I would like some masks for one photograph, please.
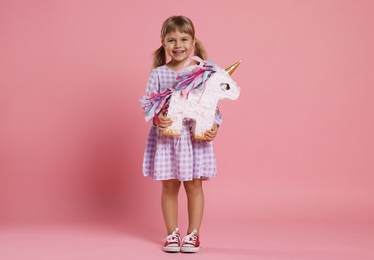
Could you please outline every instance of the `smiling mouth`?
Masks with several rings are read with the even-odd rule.
[[[180,55],[184,53],[186,51],[173,51],[173,54]]]

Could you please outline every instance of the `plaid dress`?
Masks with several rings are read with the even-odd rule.
[[[208,180],[212,177],[216,176],[216,161],[213,149],[213,143],[198,139],[195,139],[190,130],[193,128],[194,120],[185,119],[183,123],[183,128],[181,136],[174,137],[161,134],[158,127],[152,125],[147,140],[144,154],[143,165],[143,175],[150,177],[154,180],[163,180],[176,179],[180,181],[189,181],[193,179],[199,179]],[[167,88],[171,87],[175,84],[178,73],[164,65],[152,70],[147,85],[145,98],[149,93],[161,93]],[[222,123],[221,113],[217,110],[215,122],[219,125]]]

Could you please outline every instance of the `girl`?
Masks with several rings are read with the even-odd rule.
[[[208,180],[216,175],[216,163],[212,143],[217,133],[218,127],[221,123],[221,116],[217,108],[216,121],[211,130],[204,133],[207,141],[195,139],[191,133],[193,126],[193,120],[185,120],[181,136],[175,137],[160,134],[173,122],[166,115],[166,110],[162,111],[158,116],[153,118],[153,125],[148,136],[143,163],[143,174],[157,180],[162,180],[162,193],[161,202],[163,215],[168,235],[165,239],[163,250],[167,252],[198,252],[200,247],[199,236],[199,230],[203,216],[204,200],[202,185],[202,180]],[[154,67],[148,81],[145,98],[150,94],[161,93],[175,84],[179,69],[183,67],[193,50],[195,55],[205,60],[207,56],[201,43],[195,36],[195,31],[192,21],[184,16],[171,16],[163,23],[161,31],[161,47],[154,52]],[[189,224],[187,234],[181,241],[178,226],[178,194],[182,181],[187,195]],[[170,56],[170,60],[166,65],[166,55]]]

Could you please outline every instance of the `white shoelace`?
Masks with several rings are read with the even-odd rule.
[[[178,233],[179,229],[177,228],[171,233],[173,234],[168,235],[165,239],[165,241],[170,242],[179,242],[179,237]]]
[[[183,243],[191,243],[191,242],[195,243],[197,238],[196,233],[197,235],[197,231],[195,228],[190,234],[186,235],[183,239]]]

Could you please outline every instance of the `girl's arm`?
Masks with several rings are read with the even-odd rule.
[[[218,107],[217,106],[215,117],[215,122],[211,130],[205,132],[204,134],[206,141],[210,142],[214,140],[217,134],[219,126],[222,124],[222,116],[220,112]]]
[[[210,142],[214,140],[217,134],[219,126],[218,124],[214,123],[212,129],[208,131],[207,130],[204,134],[204,138],[205,136],[206,141]]]

